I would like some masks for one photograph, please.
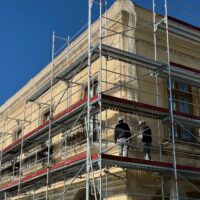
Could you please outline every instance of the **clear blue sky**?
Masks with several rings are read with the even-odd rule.
[[[44,67],[51,61],[51,39],[53,30],[60,36],[74,35],[83,25],[87,23],[87,0],[0,0],[0,67],[1,71],[0,84],[0,105],[1,105],[14,94]],[[168,0],[169,8],[169,15],[180,19],[200,27],[200,0]],[[151,9],[152,5],[152,0],[133,0],[139,5]],[[163,8],[161,5],[161,0],[157,0],[157,7],[159,12],[163,13]],[[97,7],[94,11],[94,19],[98,16]],[[107,0],[109,5],[115,1],[113,0]]]

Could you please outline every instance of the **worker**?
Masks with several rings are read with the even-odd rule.
[[[131,137],[131,134],[130,129],[127,123],[124,123],[124,118],[125,117],[122,116],[118,117],[118,123],[115,128],[114,136],[115,144],[117,143],[119,148],[119,155],[125,157],[129,156],[128,155],[128,145],[129,141],[127,139]]]
[[[151,129],[150,130],[149,126],[147,126],[145,121],[144,120],[140,120],[142,121],[139,121],[139,127],[141,128],[142,132],[142,141],[143,145],[144,157],[145,160],[151,160],[151,148],[152,138],[151,134],[152,136]]]

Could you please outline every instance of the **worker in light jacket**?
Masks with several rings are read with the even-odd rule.
[[[122,116],[118,117],[118,123],[115,128],[114,135],[114,139],[116,144],[117,142],[119,150],[119,155],[125,157],[129,156],[128,155],[128,145],[129,141],[127,139],[131,137],[131,134],[130,129],[127,123],[124,123],[124,118],[125,117]]]
[[[151,129],[150,130],[149,126],[147,126],[145,121],[144,120],[140,120],[142,121],[139,121],[139,127],[141,128],[142,134],[142,141],[143,145],[144,157],[145,160],[151,160],[151,148],[152,138],[151,134],[152,136]]]

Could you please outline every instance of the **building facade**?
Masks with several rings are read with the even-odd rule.
[[[91,25],[91,48],[88,54],[88,30],[69,43],[68,47],[57,56],[53,55],[52,62],[47,66],[16,94],[0,107],[0,126],[1,156],[0,187],[1,199],[64,199],[77,200],[86,198],[87,190],[89,199],[118,199],[122,200],[157,199],[200,199],[200,157],[199,139],[200,133],[200,68],[200,29],[173,18],[157,15],[156,22],[160,22],[156,30],[152,12],[135,5],[129,0],[118,0]],[[119,116],[123,116],[130,127],[132,136],[129,142],[128,158],[119,156],[118,145],[114,143],[114,131]],[[144,120],[152,130],[153,141],[151,146],[152,160],[144,160],[143,145],[140,136],[142,132],[138,125],[140,120]],[[100,3],[103,10],[105,5]]]

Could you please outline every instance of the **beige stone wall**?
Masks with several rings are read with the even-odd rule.
[[[199,44],[191,42],[180,37],[170,33],[169,35],[170,47],[170,60],[173,62],[188,66],[195,69],[199,69],[200,62],[199,59],[200,57],[198,53],[200,49]],[[152,26],[152,13],[143,9],[139,7],[136,7],[137,19],[137,27],[140,27],[136,31],[136,53],[140,55],[144,56],[148,58],[154,59],[154,48]],[[157,105],[156,94],[156,78],[153,76],[147,76],[138,81],[139,92],[138,98],[140,102],[146,103],[152,105]],[[177,144],[176,148],[177,150],[177,162],[181,164],[189,165],[194,166],[198,166],[198,161],[191,156],[190,155],[188,159],[188,155],[197,151],[198,151],[198,147],[182,144]],[[157,35],[157,59],[163,62],[167,62],[166,41],[166,36],[164,31],[158,28]],[[167,108],[168,103],[167,80],[161,79],[163,78],[158,78],[159,102],[159,106]],[[159,133],[157,127],[157,120],[146,119],[144,118],[147,122],[152,127],[153,137],[153,145],[158,148],[159,142]],[[199,116],[199,89],[192,87],[193,115]],[[161,123],[161,127],[160,131],[161,137],[161,143],[164,138],[168,137],[169,125],[166,121],[165,123]],[[170,155],[172,151],[172,146],[168,145],[166,150],[170,152],[165,152],[166,156],[163,156],[164,161],[173,161]],[[140,68],[137,68],[138,77],[144,76],[151,71]],[[154,159],[158,159],[158,154],[154,153]],[[157,15],[157,20],[161,19],[161,17]],[[145,24],[147,26],[141,26]],[[162,147],[165,149],[165,146]]]
[[[150,73],[149,71],[140,67],[134,65],[126,64],[116,60],[107,60],[102,57],[102,90],[106,94],[122,98],[136,101],[167,108],[168,102],[167,81],[158,77],[159,102],[157,105],[156,90],[156,80],[154,76],[143,76]],[[109,30],[103,32],[104,35],[112,35],[114,30],[119,32],[128,30],[131,27],[136,27],[137,30],[127,31],[125,35],[119,34],[103,39],[103,43],[134,53],[150,58],[154,59],[152,24],[152,13],[141,8],[133,6],[129,1],[118,1],[107,11],[107,17],[120,22],[116,23],[104,19],[103,24],[105,23]],[[43,114],[49,110],[51,91],[49,90],[39,97],[37,100],[41,104],[29,102],[25,104],[26,99],[50,79],[51,63],[38,74],[38,75],[13,97],[0,108],[2,115],[0,119],[0,130],[12,134],[0,138],[1,141],[5,140],[1,148],[6,147],[14,141],[13,134],[20,126],[23,130],[23,134],[25,135],[36,128],[43,123]],[[87,68],[74,75],[72,86],[68,90],[65,82],[59,82],[54,86],[52,91],[54,108],[56,107],[54,116],[84,98],[85,92],[87,85]],[[170,56],[172,61],[198,69],[199,63],[199,54],[200,46],[192,43],[170,34]],[[139,172],[128,171],[126,174],[127,178],[126,184],[122,182],[116,187],[116,181],[111,181],[109,186],[113,193],[118,189],[119,195],[111,195],[106,199],[138,199],[125,194],[124,190],[128,190],[131,194],[135,189],[141,190],[138,185],[145,183],[151,184],[158,183],[158,177],[152,177],[152,174],[143,172],[142,176]],[[87,36],[86,32],[80,36],[65,50],[55,60],[55,75],[62,71],[77,59],[77,57],[87,50]],[[130,125],[132,133],[138,132],[138,119],[145,119],[152,129],[153,137],[153,147],[158,149],[160,144],[168,134],[168,123],[160,123],[160,130],[158,130],[157,120],[124,113],[119,114],[124,115],[126,121]],[[113,138],[113,131],[119,115],[118,111],[111,110],[102,112],[102,138],[108,141],[103,146],[103,150],[110,148],[114,145]],[[52,138],[55,153],[53,163],[58,162],[76,154],[86,152],[86,146],[83,142],[67,150],[67,154],[61,150],[59,152],[60,143],[63,139],[63,131]],[[163,31],[158,31],[158,60],[166,63],[166,50],[165,35]],[[183,145],[177,145],[177,159],[178,163],[198,166],[198,161],[191,157],[189,158],[182,155],[183,149]],[[143,158],[141,139],[134,139],[132,142],[132,148],[129,155],[136,158]],[[97,20],[92,27],[92,45],[97,44],[99,35],[99,21]],[[99,59],[92,64],[92,80],[99,80],[100,60]],[[171,152],[172,148],[168,143],[165,148],[163,160],[167,162],[172,161]],[[34,170],[40,169],[44,167],[42,164],[36,164],[31,170],[25,169],[23,176]],[[196,147],[184,147],[186,153],[199,152]],[[63,187],[63,182],[52,186],[50,190],[53,192]],[[153,160],[159,160],[159,150],[152,151],[153,156]],[[98,152],[98,144],[94,143],[91,148],[93,153]],[[9,118],[15,118],[24,121],[24,116],[27,122],[23,124]],[[118,154],[118,148],[113,148],[109,153],[116,155]],[[193,97],[194,103],[199,104],[200,99],[197,95]],[[77,192],[70,195],[70,199],[78,199]],[[194,109],[194,115],[200,115],[200,109]],[[200,96],[200,91],[195,88],[191,90]],[[37,192],[43,194],[46,188],[40,188]],[[157,190],[153,188],[150,193],[156,194]],[[124,82],[130,82],[124,86]],[[4,119],[7,119],[5,127]],[[29,197],[25,197],[21,199],[29,199]],[[81,182],[83,180],[78,180],[77,183]],[[134,77],[135,81],[131,81]],[[24,115],[24,113],[26,105],[26,111]],[[123,192],[120,192],[120,187]]]
[[[16,104],[12,104],[10,108],[6,110],[6,115],[13,118],[24,120],[24,114],[27,121],[30,121],[30,123],[27,122],[23,127],[23,134],[25,135],[37,127],[42,124],[42,117],[45,112],[48,111],[50,102],[50,90],[41,95],[36,101],[40,103],[27,103],[26,108],[25,115],[24,111],[25,104],[22,95],[22,100]],[[84,94],[84,89],[87,85],[87,69],[84,69],[75,76],[72,81],[76,83],[82,84],[82,86],[74,84],[72,88],[66,90],[66,85],[62,82],[60,82],[53,87],[53,103],[57,108],[54,114],[55,115],[67,108],[67,106],[72,105],[82,99]],[[135,74],[134,67],[120,62],[115,60],[108,61],[106,66],[104,58],[102,68],[107,69],[111,71],[110,73],[103,71],[102,74],[102,91],[115,87],[116,84],[122,84],[129,79],[128,78],[127,75],[129,71],[131,74]],[[65,53],[62,53],[59,57],[55,59],[55,75],[64,68],[69,64],[67,63],[72,63],[80,53],[86,50],[87,42],[87,38],[85,33],[73,43],[71,45],[73,49],[66,55],[67,59],[63,59]],[[134,52],[135,51],[134,44],[134,40],[131,41],[125,37],[117,35],[112,36],[102,42],[122,49],[127,50]],[[118,6],[111,7],[111,12],[108,12],[108,17],[117,19],[123,23],[133,25],[135,24],[133,13],[129,16],[126,11],[121,14],[118,10]],[[132,95],[132,91],[128,89],[124,89],[123,86],[120,90],[116,89],[113,92],[112,90],[107,93],[110,95],[114,95],[114,96],[132,99],[136,99],[135,95]],[[100,63],[98,59],[96,62],[92,64],[92,79],[99,79],[99,67]],[[9,120],[7,123],[7,132],[11,131],[11,133],[22,126],[17,124],[15,120]],[[110,30],[121,31],[125,29],[121,24],[116,24],[112,22],[107,22],[107,25]],[[98,23],[95,23],[92,28],[93,36],[93,44],[97,43],[98,31]],[[50,76],[48,75],[51,66],[50,65],[43,71],[43,75],[40,74],[35,77],[36,81],[39,80],[41,75],[45,80]],[[4,147],[8,145],[14,141],[11,136],[4,143]],[[131,83],[128,87],[137,87],[137,83]],[[128,34],[133,37],[134,35],[134,31]],[[119,73],[123,73],[125,75],[120,77]],[[108,31],[107,34],[113,33],[112,31]],[[108,118],[112,118],[112,113],[111,116],[107,116]],[[60,99],[63,94],[65,95]],[[68,96],[70,92],[71,96]],[[46,70],[48,73],[45,74]],[[76,44],[77,46],[73,48]],[[115,115],[115,120],[117,117]],[[28,93],[26,96],[28,97]]]

